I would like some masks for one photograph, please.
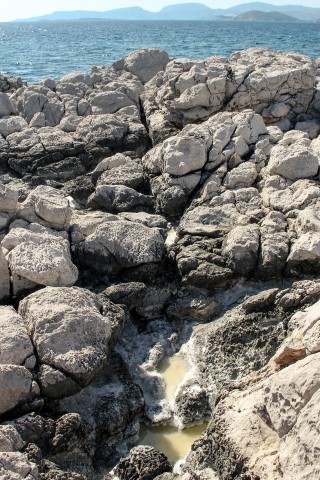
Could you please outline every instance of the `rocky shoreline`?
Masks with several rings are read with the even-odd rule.
[[[260,48],[235,53],[229,58],[213,57],[202,60],[172,59],[162,50],[140,50],[108,67],[94,67],[91,73],[68,74],[57,83],[49,79],[29,87],[18,78],[0,77],[0,350],[0,478],[8,480],[85,480],[118,478],[122,480],[259,480],[317,480],[320,475],[319,448],[320,272],[320,63],[298,53],[282,53]],[[163,452],[137,444],[141,422],[151,425],[171,424],[183,429],[210,419],[210,424],[175,471]],[[162,360],[179,352],[184,356],[189,369],[170,404],[164,397],[164,381],[158,370]]]

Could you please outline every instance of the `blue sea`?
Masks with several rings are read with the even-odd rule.
[[[231,22],[149,21],[109,21],[90,20],[86,21],[23,23],[0,23],[0,72],[6,75],[18,75],[30,83],[49,78],[57,79],[72,71],[89,71],[93,65],[107,65],[137,49],[151,47],[163,48],[173,57],[203,58],[214,55],[229,56],[232,52],[258,46],[265,46],[276,50],[295,51],[307,54],[314,58],[320,57],[320,24],[306,23],[271,23]]]

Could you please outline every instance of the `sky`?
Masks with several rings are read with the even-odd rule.
[[[226,8],[243,3],[249,2],[253,0],[157,0],[157,2],[149,0],[17,0],[11,1],[0,0],[2,4],[0,10],[0,21],[7,21],[45,15],[54,11],[71,10],[89,10],[104,11],[116,8],[135,6],[139,6],[151,11],[158,11],[163,7],[167,5],[181,3],[202,3],[212,8]],[[271,3],[277,5],[295,4],[313,7],[320,7],[320,0],[290,0],[286,1],[280,0],[263,0],[267,3]]]

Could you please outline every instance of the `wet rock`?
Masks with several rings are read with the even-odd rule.
[[[18,418],[10,422],[13,427],[17,430],[22,439],[24,443],[29,445],[34,444],[39,445],[42,449],[46,450],[51,442],[53,437],[55,433],[55,422],[51,419],[48,418],[46,419],[40,415],[33,412]]]
[[[145,284],[141,282],[132,282],[128,283],[123,283],[115,285],[110,286],[105,290],[104,295],[107,295],[113,303],[126,305],[130,310],[134,309],[140,306],[147,292],[147,288]]]
[[[174,406],[175,413],[182,424],[187,426],[195,422],[202,421],[206,414],[208,410],[208,403],[207,394],[204,388],[194,382],[191,386],[187,383],[180,387],[175,397]]]
[[[82,388],[74,380],[64,373],[48,365],[40,365],[38,372],[38,380],[40,387],[42,395],[46,397],[55,399],[59,399],[73,395],[78,392]]]
[[[250,313],[255,312],[274,307],[275,303],[276,296],[279,290],[276,288],[273,289],[265,290],[258,294],[254,296],[249,297],[246,301],[243,302],[243,307],[246,313]]]
[[[240,306],[230,309],[218,319],[208,324],[196,327],[193,336],[194,357],[199,374],[198,381],[202,387],[206,389],[212,406],[218,392],[227,387],[251,372],[256,371],[263,367],[274,354],[283,339],[284,333],[281,316],[274,315],[272,308],[270,312],[265,311],[263,303],[260,303],[260,313],[245,314]]]
[[[121,459],[116,469],[116,473],[121,480],[152,480],[162,473],[171,471],[172,467],[165,455],[156,450],[152,447],[146,446],[139,446],[132,449],[128,457]]]

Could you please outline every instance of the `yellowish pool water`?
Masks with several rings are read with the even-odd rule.
[[[158,371],[163,377],[165,381],[165,397],[170,403],[174,398],[174,394],[178,384],[181,382],[187,372],[187,366],[182,356],[178,355],[174,355],[174,356],[164,359],[160,366]]]
[[[207,425],[206,423],[182,430],[180,430],[171,426],[159,426],[155,427],[147,426],[142,424],[140,430],[139,445],[149,445],[164,453],[172,464],[184,458],[190,449],[195,440],[197,440],[205,429]]]

